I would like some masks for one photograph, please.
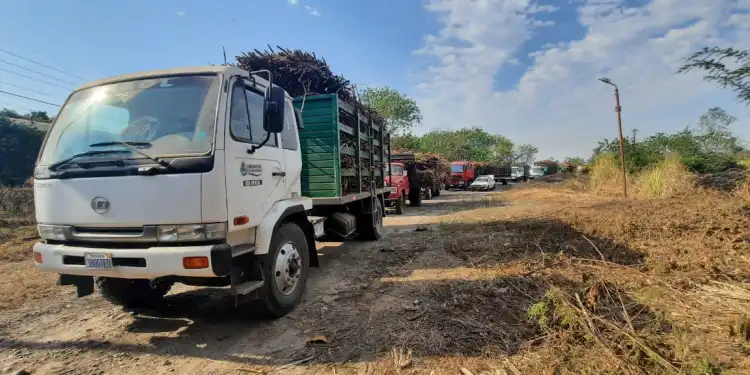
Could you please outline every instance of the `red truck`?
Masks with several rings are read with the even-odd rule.
[[[491,175],[497,182],[507,186],[509,180],[513,180],[512,169],[506,165],[495,165],[487,163],[483,163],[464,161],[451,162],[451,178],[450,182],[446,187],[449,189],[467,189],[476,178],[482,175]]]
[[[391,191],[385,200],[385,207],[395,207],[396,214],[402,214],[404,209],[409,192],[410,184],[405,165],[401,163],[390,163],[390,176],[386,176],[385,179],[386,186],[390,186]]]
[[[465,161],[455,161],[451,163],[451,178],[450,183],[445,187],[448,189],[465,189],[479,176],[475,175],[476,167],[476,163]]]

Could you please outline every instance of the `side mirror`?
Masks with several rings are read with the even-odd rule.
[[[404,177],[408,176],[408,171],[406,170],[404,170],[403,175]]]
[[[304,122],[301,110],[299,108],[295,108],[294,111],[295,116],[297,123],[297,128],[301,130],[302,129],[304,129]]]
[[[271,86],[266,91],[266,118],[264,124],[264,130],[269,133],[279,133],[283,131],[284,127],[284,114],[285,92],[283,88],[276,86]]]

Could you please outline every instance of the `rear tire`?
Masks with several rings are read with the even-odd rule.
[[[405,203],[406,198],[403,192],[402,193],[399,197],[395,202],[395,213],[398,214],[403,214],[404,210],[404,206],[406,205],[406,201]]]
[[[418,189],[410,189],[409,194],[409,200],[410,206],[414,207],[418,207],[421,206],[422,195],[420,190]]]
[[[263,271],[265,280],[263,298],[260,302],[261,309],[265,315],[271,318],[280,318],[293,311],[302,300],[305,292],[309,269],[309,253],[308,244],[303,230],[295,223],[288,222],[283,224],[273,233],[268,254],[266,260],[263,264]]]
[[[153,289],[150,280],[144,279],[134,279],[106,278],[96,278],[95,282],[104,299],[113,304],[127,308],[142,308],[152,306],[162,301],[162,298],[170,291],[172,283],[157,283]]]
[[[382,237],[383,227],[383,208],[380,199],[377,198],[371,201],[376,205],[376,209],[374,213],[369,213],[370,209],[369,210],[370,203],[365,202],[363,209],[369,212],[361,214],[358,220],[358,231],[360,234],[360,239],[367,241],[377,241]]]
[[[439,197],[441,192],[440,187],[437,187],[433,195],[435,197]]]

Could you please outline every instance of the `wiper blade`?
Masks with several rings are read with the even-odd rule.
[[[100,147],[120,145],[128,145],[138,147],[150,147],[152,144],[149,142],[143,142],[135,141],[131,142],[121,141],[113,141],[109,142],[105,142],[95,143],[88,146],[91,147]]]
[[[77,154],[63,160],[54,163],[49,165],[48,169],[52,171],[56,171],[60,167],[71,162],[72,161],[81,157],[101,155],[119,153],[131,153],[131,150],[95,150],[93,151],[89,151]]]
[[[152,143],[148,142],[142,142],[134,141],[130,142],[122,141],[110,141],[106,142],[95,143],[88,146],[91,147],[97,147],[114,146],[121,145],[127,147],[131,151],[138,154],[143,156],[155,162],[161,166],[166,168],[167,164],[165,162],[156,157],[147,154],[139,150],[138,147],[150,147]]]

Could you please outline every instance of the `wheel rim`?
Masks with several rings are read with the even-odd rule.
[[[381,229],[383,225],[383,219],[382,210],[379,203],[378,205],[377,203],[377,208],[376,210],[374,219],[375,223],[374,229],[376,233],[380,233]]]
[[[302,271],[302,260],[297,245],[292,242],[286,242],[281,248],[277,254],[275,262],[274,273],[275,283],[278,290],[284,295],[288,295],[294,292],[300,280]]]

